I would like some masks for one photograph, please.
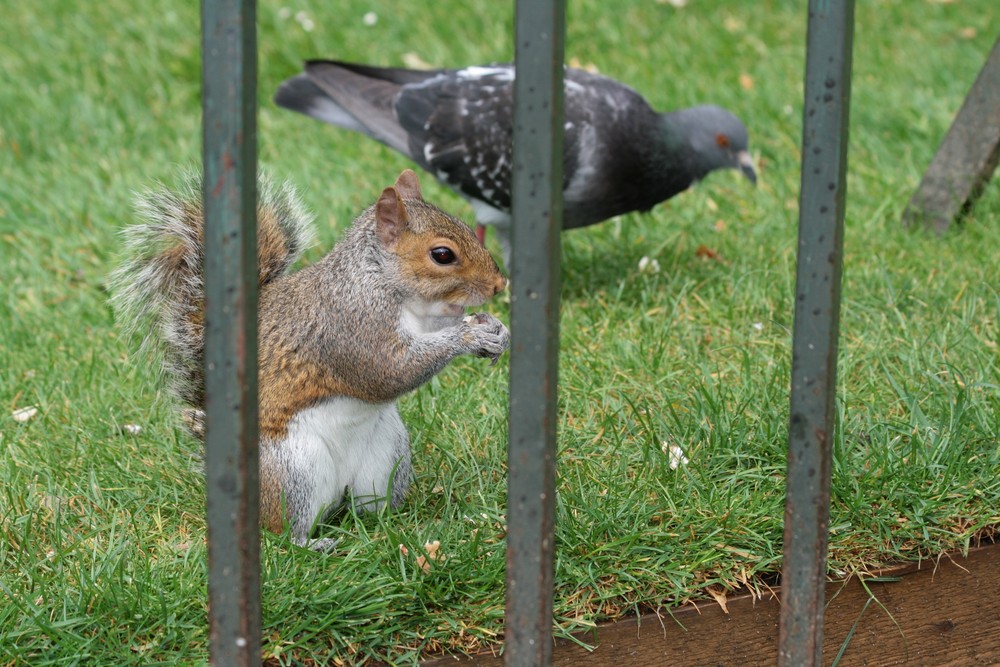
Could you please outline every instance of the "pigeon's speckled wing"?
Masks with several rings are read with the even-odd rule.
[[[410,136],[409,152],[418,163],[441,180],[470,198],[481,200],[500,210],[509,210],[512,160],[512,109],[514,68],[508,64],[445,71],[420,83],[404,86],[396,100],[396,115]],[[563,144],[569,147],[574,141],[576,132],[568,132]],[[575,170],[575,164],[568,164],[569,171]]]
[[[510,64],[441,71],[421,82],[403,85],[395,99],[395,115],[409,136],[408,154],[435,177],[472,199],[481,200],[500,210],[509,211],[512,156],[512,108],[514,69]],[[567,226],[577,226],[608,217],[620,209],[629,211],[627,202],[618,195],[630,193],[629,185],[618,187],[623,179],[639,185],[634,172],[642,167],[636,147],[648,142],[648,137],[636,133],[656,133],[657,115],[635,91],[608,78],[576,70],[566,70],[563,184],[566,197]]]

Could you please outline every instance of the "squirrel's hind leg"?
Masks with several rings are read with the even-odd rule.
[[[287,439],[280,443],[262,441],[260,453],[261,524],[272,532],[281,534],[287,526],[292,540],[295,544],[319,551],[332,551],[339,540],[331,538],[311,538],[315,524],[329,513],[343,499],[342,486],[340,494],[331,493],[329,489],[320,488],[319,482],[322,478],[323,466],[305,467],[299,464],[303,461],[311,461],[299,448],[301,440]]]
[[[326,553],[330,553],[334,551],[340,539],[333,538],[317,538],[313,539],[309,538],[296,537],[292,540],[299,546],[308,548],[312,550]]]
[[[398,507],[404,500],[412,479],[410,440],[407,430],[400,416],[396,404],[386,404],[374,422],[367,440],[363,458],[359,462],[351,488],[355,508],[360,511],[373,511],[383,506],[387,497],[391,507]]]

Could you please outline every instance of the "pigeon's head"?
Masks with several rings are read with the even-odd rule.
[[[676,134],[686,138],[688,145],[689,167],[694,173],[695,180],[699,180],[716,169],[729,168],[737,169],[755,185],[757,179],[752,158],[748,150],[748,136],[746,128],[740,119],[720,106],[704,105],[681,110],[671,115]]]

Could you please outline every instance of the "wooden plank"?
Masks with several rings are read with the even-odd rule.
[[[258,501],[256,175],[256,4],[254,0],[204,0],[202,4],[204,200],[205,218],[205,300],[206,470],[208,545],[209,629],[210,660],[213,665],[260,665],[260,596]]]
[[[786,588],[780,635],[781,646],[779,664],[783,667],[819,667],[821,661],[831,466],[836,390],[843,238],[854,21],[854,0],[809,0],[803,122],[801,180],[787,462],[787,489],[784,522],[784,556],[782,578]]]
[[[934,560],[887,569],[878,574],[900,578],[892,583],[867,583],[877,602],[868,603],[869,594],[857,579],[828,584],[823,647],[824,664],[830,665],[850,634],[850,640],[839,665],[843,667],[864,666],[952,667],[1000,664],[1000,608],[994,603],[1000,594],[1000,544],[970,550],[967,559],[955,553]],[[780,588],[773,597],[757,600],[745,595],[728,600],[728,615],[714,602],[688,606],[658,615],[650,614],[597,628],[593,633],[578,633],[579,640],[596,647],[592,651],[566,640],[556,640],[552,664],[561,667],[658,667],[664,665],[730,667],[777,664]],[[473,658],[440,657],[423,663],[424,667],[500,667],[502,660],[487,654]]]
[[[554,536],[558,353],[559,338],[560,234],[562,227],[563,48],[565,0],[518,0],[516,10],[516,25],[512,194],[513,236],[511,306],[512,338],[510,372],[508,479],[508,515],[505,634],[508,638],[506,660],[508,666],[539,667],[549,664],[551,654]]]
[[[942,233],[971,206],[993,174],[1000,159],[1000,39],[999,37],[917,189],[903,214],[903,223],[907,226],[921,225]]]

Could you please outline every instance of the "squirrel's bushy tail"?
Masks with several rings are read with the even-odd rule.
[[[110,277],[111,301],[125,330],[132,332],[144,330],[143,346],[159,343],[163,353],[163,367],[170,379],[171,387],[184,402],[197,409],[203,406],[204,290],[204,220],[200,173],[186,175],[182,186],[175,191],[162,186],[138,195],[136,206],[139,221],[124,230],[126,258]],[[257,229],[259,284],[263,285],[284,274],[312,240],[311,220],[290,185],[274,183],[262,175],[258,180]]]

